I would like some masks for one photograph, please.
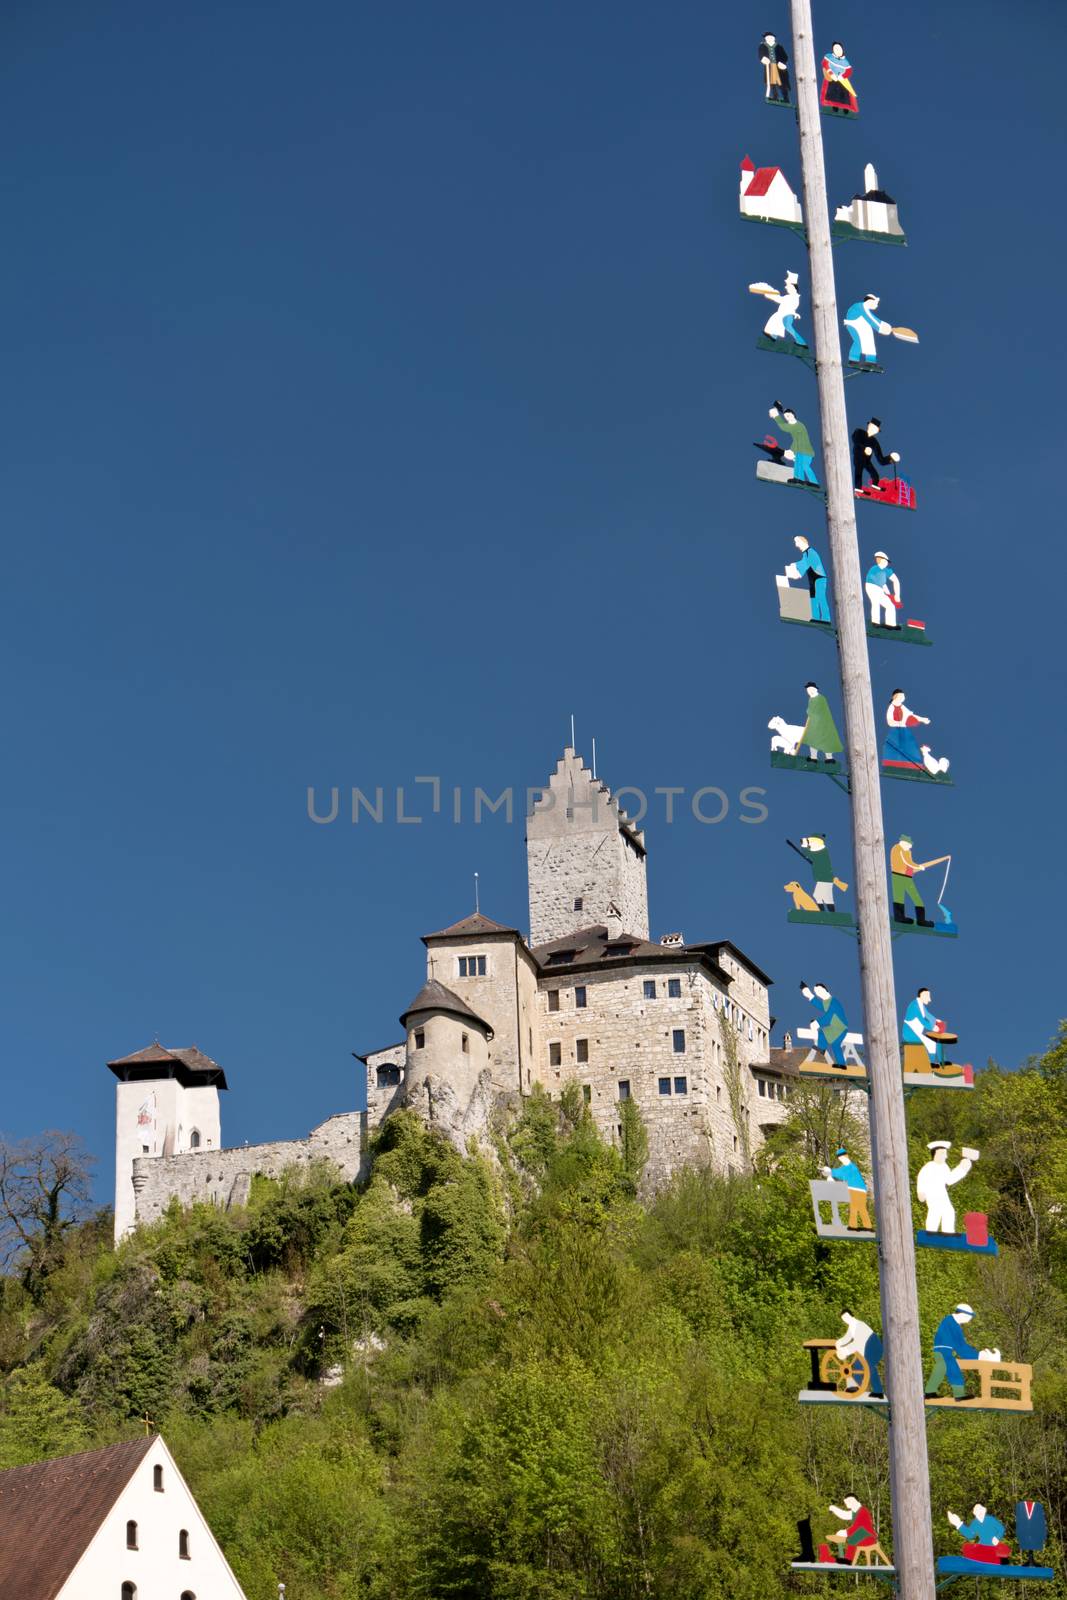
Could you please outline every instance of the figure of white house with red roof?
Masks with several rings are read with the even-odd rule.
[[[747,154],[741,164],[740,187],[740,213],[747,219],[796,227],[802,225],[802,211],[800,202],[780,168],[773,166],[756,168]]]

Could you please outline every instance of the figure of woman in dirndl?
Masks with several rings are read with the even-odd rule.
[[[845,53],[843,44],[839,41],[833,41],[830,52],[822,59],[822,70],[821,105],[834,112],[854,114],[858,113],[858,97],[851,81],[852,66]]]

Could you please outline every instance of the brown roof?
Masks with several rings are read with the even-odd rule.
[[[758,978],[769,987],[773,985],[774,980],[756,964],[730,940],[719,940],[715,941],[701,941],[699,944],[689,947],[695,949],[705,948],[714,950],[727,949]]]
[[[463,1000],[436,979],[429,979],[399,1019],[406,1028],[408,1018],[421,1012],[440,1011],[474,1022],[492,1038],[493,1028],[466,1004]]]
[[[753,1064],[753,1071],[768,1070],[787,1076],[797,1076],[800,1065],[807,1057],[810,1051],[805,1047],[782,1048],[771,1047],[768,1062]]]
[[[151,1436],[89,1452],[67,1456],[0,1472],[0,1594],[7,1600],[54,1600],[135,1471],[156,1440]]]
[[[470,915],[451,925],[435,932],[422,936],[424,942],[438,938],[505,934],[512,935],[517,934],[517,929],[500,924],[478,912]]]
[[[727,986],[731,981],[729,975],[719,966],[712,953],[715,947],[702,945],[661,945],[627,933],[609,936],[606,926],[597,925],[533,947],[532,953],[544,975],[556,971],[610,968],[616,966],[655,963],[666,965],[692,965],[695,960],[705,966]]]
[[[108,1062],[108,1066],[120,1079],[145,1081],[162,1076],[174,1076],[187,1085],[206,1079],[223,1089],[227,1088],[224,1071],[219,1064],[195,1047],[168,1049],[160,1045],[158,1041],[125,1057]]]

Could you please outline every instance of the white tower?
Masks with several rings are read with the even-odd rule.
[[[156,1043],[107,1065],[118,1079],[116,1091],[115,1239],[119,1240],[136,1225],[136,1196],[132,1162],[141,1157],[165,1157],[200,1149],[219,1149],[221,1142],[219,1091],[228,1088],[222,1067],[195,1048],[169,1050]]]

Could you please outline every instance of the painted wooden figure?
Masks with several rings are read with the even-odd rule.
[[[807,701],[805,721],[800,725],[786,723],[780,716],[773,717],[767,725],[771,733],[771,765],[793,769],[834,773],[842,770],[838,758],[844,748],[827,699],[819,690],[816,683],[809,681],[805,686]],[[807,755],[800,753],[806,746]]]
[[[864,187],[862,193],[855,194],[850,202],[836,209],[831,230],[834,240],[859,239],[903,246],[907,240],[900,223],[897,202],[880,186],[877,173],[873,165],[869,163],[864,168]]]
[[[909,480],[900,476],[896,470],[901,458],[899,451],[885,451],[880,440],[882,424],[880,417],[871,417],[866,424],[856,428],[851,434],[854,484],[855,495],[858,499],[905,509],[916,509],[917,499],[914,489]],[[878,470],[882,467],[891,467],[893,476],[885,476]]]
[[[787,51],[773,33],[765,33],[761,39],[758,51],[764,86],[764,97],[767,102],[788,105],[792,103]]]
[[[760,296],[775,306],[764,325],[761,335],[757,342],[757,348],[773,352],[795,355],[814,367],[814,359],[807,343],[796,326],[801,298],[798,273],[788,269],[782,290],[763,280],[748,284],[748,293]]]
[[[832,926],[853,927],[853,918],[847,913],[837,911],[835,905],[835,890],[847,891],[848,883],[835,875],[825,832],[804,836],[798,844],[787,838],[786,843],[808,864],[812,880],[812,887],[810,892],[794,879],[782,886],[793,902],[788,915],[788,921],[805,923],[821,923]]]
[[[929,1158],[920,1169],[916,1179],[916,1197],[926,1208],[925,1226],[917,1232],[917,1242],[920,1246],[989,1255],[998,1254],[996,1243],[989,1236],[987,1215],[971,1211],[964,1216],[964,1231],[957,1231],[956,1209],[947,1191],[966,1178],[979,1158],[979,1150],[963,1146],[957,1162],[949,1163],[952,1140],[937,1139],[927,1143]]]
[[[920,744],[916,729],[930,726],[931,719],[912,710],[905,704],[906,692],[903,688],[894,688],[885,715],[887,731],[883,744],[882,769],[886,776],[941,783],[952,783],[947,776],[950,764],[949,758],[935,756],[928,744]]]
[[[801,203],[779,167],[772,166],[757,168],[746,154],[740,168],[739,207],[743,219],[793,228],[799,232],[803,232],[803,220]]]
[[[877,315],[881,299],[876,293],[870,292],[848,307],[842,322],[850,336],[851,342],[848,357],[849,366],[880,372],[884,370],[877,364],[877,350],[875,335],[892,336],[903,342],[916,344],[920,341],[914,330],[903,326],[896,326]]]
[[[905,1086],[928,1086],[973,1088],[973,1068],[969,1063],[957,1064],[949,1059],[947,1050],[958,1042],[958,1035],[948,1029],[946,1022],[937,1016],[932,1007],[932,991],[923,985],[904,1011],[901,1029],[903,1078]]]
[[[1020,1500],[1015,1507],[1015,1530],[1019,1553],[1016,1561],[1003,1523],[982,1503],[975,1503],[966,1521],[954,1511],[947,1511],[947,1521],[961,1542],[958,1554],[939,1557],[936,1563],[938,1573],[953,1576],[968,1575],[1006,1580],[1053,1580],[1055,1569],[1038,1563],[1037,1554],[1047,1542],[1047,1524],[1043,1505],[1033,1500]]]
[[[859,110],[858,96],[852,80],[853,69],[841,41],[834,41],[821,63],[822,79],[820,95],[820,104],[823,111],[833,115],[856,116]]]

